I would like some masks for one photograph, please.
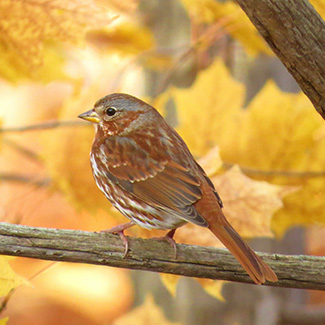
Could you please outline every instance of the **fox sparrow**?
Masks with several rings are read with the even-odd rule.
[[[129,95],[116,93],[107,96],[97,101],[93,109],[78,116],[95,124],[96,132],[90,156],[92,170],[96,183],[107,198],[119,211],[132,221],[110,229],[109,232],[119,233],[125,244],[126,252],[128,248],[126,238],[122,232],[135,224],[148,229],[161,229],[170,230],[166,237],[172,242],[172,238],[176,229],[188,222],[207,228],[222,242],[237,259],[257,285],[267,281],[277,281],[277,277],[267,264],[249,248],[227,220],[222,211],[222,202],[211,181],[193,157],[185,143],[173,128],[169,126],[155,108],[136,98]]]

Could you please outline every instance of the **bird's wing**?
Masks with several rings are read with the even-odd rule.
[[[198,225],[207,227],[208,223],[198,212],[192,204],[196,202],[201,198],[200,181],[189,168],[180,163],[173,160],[167,148],[158,148],[161,150],[155,150],[155,154],[149,154],[147,150],[131,139],[125,139],[121,137],[110,137],[100,148],[103,154],[104,159],[105,173],[110,180],[146,203],[153,206],[169,211],[174,214],[187,221]]]

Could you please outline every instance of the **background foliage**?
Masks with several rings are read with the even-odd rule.
[[[155,106],[178,131],[213,181],[225,204],[225,212],[234,227],[246,238],[264,237],[269,239],[253,241],[257,249],[293,253],[324,254],[325,195],[324,190],[325,129],[323,121],[280,64],[240,8],[232,1],[199,0],[137,1],[68,0],[0,1],[0,115],[2,130],[0,134],[0,221],[36,226],[80,229],[98,231],[125,222],[125,218],[112,208],[94,184],[88,158],[94,131],[92,127],[77,120],[76,116],[92,107],[97,99],[111,92],[126,92],[142,98]],[[49,319],[56,323],[100,324],[104,323],[127,324],[213,323],[216,310],[223,324],[249,324],[263,308],[257,303],[257,297],[262,294],[267,301],[276,301],[269,312],[281,314],[282,302],[292,293],[266,290],[270,288],[247,289],[247,309],[235,308],[241,285],[202,280],[195,282],[168,275],[159,277],[144,273],[82,265],[54,264],[48,262],[0,257],[1,324],[20,324],[50,324]],[[216,238],[196,226],[186,225],[177,231],[175,241],[200,245],[219,246]],[[296,308],[309,304],[320,305],[325,301],[324,294],[303,292]],[[129,235],[151,237],[162,232],[131,229]],[[323,0],[312,0],[316,9],[324,18],[325,10]],[[28,132],[24,126],[32,126]]]

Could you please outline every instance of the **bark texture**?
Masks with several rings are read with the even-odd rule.
[[[302,90],[308,97],[321,116],[325,119],[325,22],[307,0],[236,0],[274,52],[279,58],[298,83]]]
[[[93,264],[174,274],[192,277],[206,278],[248,283],[252,283],[252,281],[236,260],[227,250],[223,249],[185,245],[177,245],[177,259],[174,258],[174,251],[169,243],[152,239],[129,238],[130,249],[126,258],[123,259],[124,247],[119,236],[105,233],[99,233],[71,230],[62,230],[30,227],[5,223],[0,223],[0,254],[27,257],[39,259]],[[293,256],[260,253],[264,261],[268,263],[278,276],[279,282],[265,284],[271,286],[325,290],[325,257],[297,255]]]

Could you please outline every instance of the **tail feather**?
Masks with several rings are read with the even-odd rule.
[[[230,225],[222,225],[218,223],[212,223],[209,228],[220,240],[236,258],[252,279],[255,283],[259,284],[263,283],[267,280],[273,282],[279,281],[276,275],[266,263],[247,245],[236,231]]]

